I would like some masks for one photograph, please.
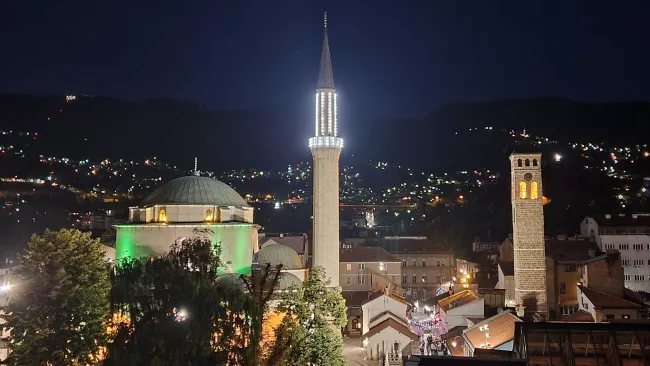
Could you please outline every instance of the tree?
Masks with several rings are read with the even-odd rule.
[[[11,296],[2,316],[11,332],[9,363],[15,365],[84,365],[97,361],[107,340],[106,325],[110,312],[109,294],[110,290],[109,267],[98,239],[92,239],[89,233],[83,233],[77,230],[63,229],[59,231],[46,230],[42,236],[32,235],[28,246],[19,256],[20,266],[11,272],[12,283]]]
[[[347,365],[347,361],[342,352],[343,345],[340,330],[347,322],[345,301],[338,290],[329,287],[330,281],[326,279],[324,269],[319,266],[311,269],[308,280],[300,286],[293,288],[282,294],[282,300],[276,309],[285,313],[284,319],[276,332],[276,343],[271,358],[277,362],[281,362],[285,365],[296,366],[300,365],[339,366]]]
[[[219,259],[219,249],[213,245],[207,236],[198,231],[195,237],[174,245],[169,253],[162,257],[145,260],[139,259],[129,260],[117,264],[113,278],[112,304],[114,312],[123,314],[114,324],[114,340],[109,347],[107,365],[193,366],[198,365],[250,365],[254,362],[260,335],[261,320],[257,300],[241,290],[223,285],[218,281],[217,270],[221,263]]]

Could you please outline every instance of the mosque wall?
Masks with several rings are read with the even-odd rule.
[[[209,229],[212,243],[221,244],[221,260],[224,264],[220,272],[233,272],[243,274],[249,274],[251,270],[253,253],[253,249],[257,244],[258,226],[253,224],[237,223],[227,224],[177,225],[172,224],[166,225],[116,225],[117,232],[116,243],[116,260],[127,258],[149,257],[162,255],[168,252],[171,246],[179,240],[194,237],[194,229]]]

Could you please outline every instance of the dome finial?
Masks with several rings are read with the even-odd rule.
[[[324,26],[326,29],[327,25],[327,12],[324,12]]]
[[[198,169],[198,159],[196,156],[194,159],[194,172],[193,172],[195,176],[200,176],[200,173]]]

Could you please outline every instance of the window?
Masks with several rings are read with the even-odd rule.
[[[564,271],[567,272],[575,272],[577,271],[576,266],[575,264],[566,264],[565,267]]]
[[[605,249],[608,250],[613,250],[615,249],[615,245],[613,244],[605,244]]]
[[[159,209],[158,217],[158,221],[161,222],[167,222],[166,209],[164,206]]]
[[[422,259],[421,261],[421,265],[422,267],[426,267],[427,265],[426,259]]]
[[[634,266],[640,266],[644,264],[644,260],[640,259],[635,259],[634,261],[633,259]]]
[[[533,166],[538,166],[538,162],[537,159],[533,159]]]
[[[352,324],[353,329],[360,329],[360,324],[358,320],[359,319],[353,319]]]
[[[438,275],[436,277],[436,283],[441,283],[441,277],[442,276]]]
[[[606,319],[611,320],[611,319],[615,319],[615,315],[613,314],[606,314]]]
[[[634,244],[632,245],[633,249],[634,250],[643,250],[643,244]]]
[[[441,266],[441,261],[439,260],[438,259],[437,264],[438,267]]]
[[[441,266],[446,266],[445,260],[441,260]]]
[[[416,261],[417,260],[413,259],[411,261],[411,266],[416,266]]]
[[[365,276],[358,276],[358,284],[360,285],[364,285],[365,283]]]
[[[622,315],[622,319],[630,319],[630,315]]]
[[[621,260],[622,266],[629,266],[630,264],[630,260],[628,259],[623,259]]]
[[[619,244],[619,250],[629,250],[629,244]]]
[[[537,182],[531,182],[531,194],[530,198],[533,199],[538,199],[538,186]]]
[[[645,281],[645,275],[643,274],[636,274],[634,275],[635,281]]]
[[[417,283],[417,275],[413,274],[415,275],[412,275],[412,283]]]
[[[426,274],[424,275],[422,275],[422,282],[425,283],[426,283]]]
[[[527,186],[525,182],[520,182],[519,184],[520,194],[520,196],[519,194],[520,199],[526,199],[527,197]]]
[[[407,283],[407,275],[403,274],[405,275],[402,275],[402,283]]]
[[[576,304],[567,304],[569,305],[564,305],[560,306],[560,311],[562,315],[570,315],[578,311],[578,305]]]
[[[379,265],[379,269],[380,271],[384,271],[388,268],[386,268],[386,264],[384,263],[380,263]]]
[[[350,276],[346,276],[346,284],[349,285],[351,284],[351,278]]]
[[[631,275],[627,274],[624,275],[624,280],[627,281],[631,281]]]
[[[566,292],[566,284],[564,283],[560,283],[560,294],[565,294]]]
[[[518,167],[522,167],[522,159],[518,159],[517,161],[517,165]]]
[[[526,167],[530,166],[530,160],[529,159],[525,159],[525,166],[528,166]]]
[[[347,265],[346,263],[346,270],[349,271],[350,271],[352,266],[349,262]]]
[[[214,218],[213,213],[211,209],[207,209],[205,215],[205,221],[206,221],[210,222],[214,220]]]
[[[407,262],[408,261],[404,260],[402,262],[402,267],[406,267],[407,266]]]
[[[365,263],[358,263],[358,270],[365,270]]]

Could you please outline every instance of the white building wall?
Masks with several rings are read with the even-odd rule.
[[[467,322],[466,318],[471,317],[484,318],[484,300],[485,299],[481,298],[477,300],[465,305],[450,309],[446,313],[441,309],[441,318],[443,318],[445,322],[447,330],[457,326],[466,326]]]
[[[412,339],[408,336],[391,327],[388,327],[368,338],[363,343],[367,342],[365,348],[368,359],[378,360],[380,354],[393,352],[394,344],[398,342],[398,347],[402,353],[403,356],[408,356],[411,354],[410,349],[410,343]]]
[[[389,296],[383,295],[363,305],[362,306],[362,334],[369,332],[369,320],[385,311],[390,311],[401,318],[406,323],[408,323],[406,316],[407,305],[394,299]]]
[[[604,251],[607,249],[616,249],[620,251],[621,255],[621,261],[624,271],[624,279],[625,287],[634,291],[641,291],[650,292],[650,235],[598,235],[599,248]],[[641,247],[641,249],[634,249],[635,244]]]

